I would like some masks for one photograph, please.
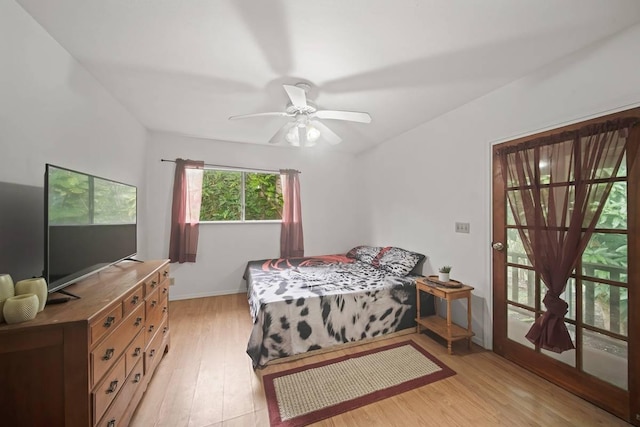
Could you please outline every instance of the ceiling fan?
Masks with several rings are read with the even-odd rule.
[[[342,139],[328,127],[318,119],[324,119],[350,121],[365,123],[371,123],[371,117],[368,113],[364,112],[329,110],[318,110],[315,103],[307,99],[306,95],[311,86],[303,82],[295,85],[284,84],[283,87],[290,100],[283,112],[267,112],[233,116],[228,119],[233,120],[257,117],[273,116],[278,117],[288,117],[293,119],[280,128],[269,141],[270,144],[280,143],[283,139],[294,146],[313,146],[321,136],[328,142],[333,145],[340,143]]]

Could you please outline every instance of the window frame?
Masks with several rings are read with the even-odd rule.
[[[281,224],[283,219],[271,220],[246,220],[246,192],[245,188],[246,182],[246,173],[253,173],[277,175],[280,180],[281,175],[280,172],[270,170],[266,170],[242,168],[238,168],[214,166],[204,166],[203,173],[210,171],[233,172],[237,172],[241,174],[241,186],[240,190],[241,196],[241,220],[203,220],[199,217],[199,223],[202,224]]]

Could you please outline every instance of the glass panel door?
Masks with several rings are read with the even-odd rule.
[[[517,227],[506,196],[508,191],[519,191],[515,183],[504,183],[496,153],[498,149],[545,135],[534,135],[494,147],[493,194],[493,241],[504,243],[505,250],[493,250],[494,338],[494,351],[533,371],[633,423],[640,426],[640,345],[640,314],[632,309],[640,306],[640,263],[628,261],[640,257],[640,124],[632,129],[627,140],[627,155],[617,174],[611,191],[592,235],[568,282],[562,298],[569,305],[564,321],[576,349],[559,354],[541,349],[533,344],[525,337],[534,321],[544,313],[546,307],[542,302],[546,292],[546,286],[534,269],[523,246],[521,233],[529,233],[529,229]],[[538,165],[529,165],[537,169],[536,178],[541,189],[541,203],[545,203],[545,186],[552,184],[565,189],[570,198],[576,192],[573,177],[564,183],[549,175],[545,160],[554,150],[540,149]],[[547,132],[548,135],[619,117],[640,116],[640,108]],[[524,215],[517,208],[516,215]]]

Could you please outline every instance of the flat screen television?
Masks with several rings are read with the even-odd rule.
[[[137,190],[135,186],[48,164],[46,165],[44,190],[45,198],[45,245],[44,276],[47,282],[49,292],[54,292],[122,260],[133,257],[137,252]]]

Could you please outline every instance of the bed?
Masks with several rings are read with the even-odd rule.
[[[248,262],[244,277],[247,282],[249,303],[253,326],[246,351],[252,360],[254,368],[262,367],[273,360],[333,346],[375,337],[415,327],[415,273],[425,256],[399,248],[359,246],[344,254],[297,258],[256,260]],[[433,305],[424,301],[422,307],[433,309]]]

